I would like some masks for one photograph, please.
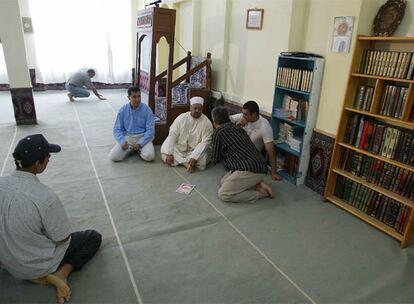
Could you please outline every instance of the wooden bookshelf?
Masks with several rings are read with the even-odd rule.
[[[384,162],[390,163],[390,164],[401,167],[403,168],[414,172],[414,167],[406,165],[407,164],[400,163],[391,159],[375,154],[371,153],[368,151],[361,149],[355,147],[348,144],[342,143],[338,143],[338,145],[358,152],[362,154],[364,154],[373,158],[375,158]]]
[[[373,79],[378,79],[392,81],[407,83],[414,83],[414,80],[403,79],[399,78],[394,78],[381,76],[375,75],[367,75],[356,73],[352,73],[353,78],[354,77],[357,77]]]
[[[358,37],[358,41],[365,41],[382,42],[380,41],[389,42],[407,42],[412,43],[414,39],[412,38],[414,37],[400,37],[396,36],[388,37],[367,36],[363,35],[359,35]]]
[[[390,227],[379,221],[369,216],[363,212],[351,206],[346,202],[334,196],[330,196],[326,198],[328,200],[339,207],[349,212],[380,230],[401,241],[403,240],[403,236],[400,234],[396,232]]]
[[[380,37],[358,36],[349,73],[348,82],[328,176],[324,197],[328,201],[352,214],[399,241],[402,248],[414,243],[414,202],[412,193],[414,185],[414,158],[410,156],[414,151],[414,123],[413,119],[414,107],[414,37]],[[384,165],[382,174],[388,175],[391,180],[385,187],[377,186],[378,182],[372,183],[344,169],[340,163],[351,150],[389,165]],[[362,211],[360,206],[367,201],[381,212],[381,216],[374,217],[372,213],[366,210]],[[393,178],[400,178],[396,181],[405,185],[403,193],[391,191]],[[380,153],[372,147],[376,143],[381,151],[389,151],[389,153]],[[407,175],[403,181],[401,173],[397,176],[397,171],[402,172]],[[372,195],[359,196],[363,192],[376,194]],[[378,126],[382,128],[384,132],[377,132]],[[346,185],[353,185],[345,189],[343,180]],[[370,162],[370,167],[375,162]],[[393,169],[390,165],[397,167]],[[354,171],[355,167],[349,170]]]
[[[383,188],[376,185],[368,182],[361,178],[341,169],[333,169],[334,172],[345,177],[363,185],[375,191],[385,195],[408,206],[413,207],[414,203],[410,200],[406,198],[391,191],[384,189]]]
[[[345,110],[348,111],[357,113],[376,118],[385,122],[391,125],[394,125],[399,127],[406,128],[411,129],[409,128],[414,128],[414,122],[410,122],[404,121],[386,116],[381,115],[377,114],[371,113],[370,112],[352,108],[350,107],[345,107]]]

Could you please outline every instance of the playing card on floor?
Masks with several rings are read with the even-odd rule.
[[[195,186],[189,183],[182,183],[176,190],[176,192],[180,193],[189,194],[190,194],[192,190],[193,190]]]

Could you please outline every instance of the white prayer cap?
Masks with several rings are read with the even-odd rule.
[[[190,101],[190,105],[196,104],[200,104],[202,105],[204,104],[204,100],[203,98],[198,96],[195,96],[191,98]]]

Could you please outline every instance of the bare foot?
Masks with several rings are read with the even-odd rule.
[[[73,102],[74,101],[74,97],[72,93],[68,93],[67,96],[68,96],[70,101]]]
[[[262,198],[267,197],[269,196],[268,192],[258,184],[255,189],[260,193],[260,197]]]
[[[262,181],[261,183],[260,181],[259,187],[260,187],[266,191],[271,198],[275,198],[275,194],[273,189],[268,185]]]
[[[276,173],[274,173],[271,175],[273,180],[278,181],[284,180],[283,179],[283,177]]]
[[[57,295],[56,294],[57,302],[60,304],[64,304],[65,302],[70,300],[71,292],[71,291],[66,281],[66,277],[57,271],[53,274],[47,276],[46,278],[49,284],[54,285],[56,289]]]
[[[194,171],[194,167],[192,166],[188,163],[183,163],[183,164],[185,167],[187,171],[187,172],[192,173]]]
[[[56,297],[59,304],[63,304],[67,301],[69,301],[71,296],[71,292],[70,288],[67,283],[67,279],[70,274],[73,270],[73,266],[69,264],[64,264],[55,272],[46,276],[40,278],[29,280],[33,283],[40,284],[51,285],[55,286],[57,295]]]

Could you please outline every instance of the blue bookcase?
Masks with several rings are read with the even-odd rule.
[[[284,56],[282,55],[278,57],[278,64],[274,94],[271,123],[273,130],[276,150],[279,160],[283,160],[284,164],[279,173],[286,180],[296,185],[303,184],[307,171],[309,159],[309,147],[311,135],[316,123],[317,114],[321,88],[324,64],[324,59],[316,57]]]

